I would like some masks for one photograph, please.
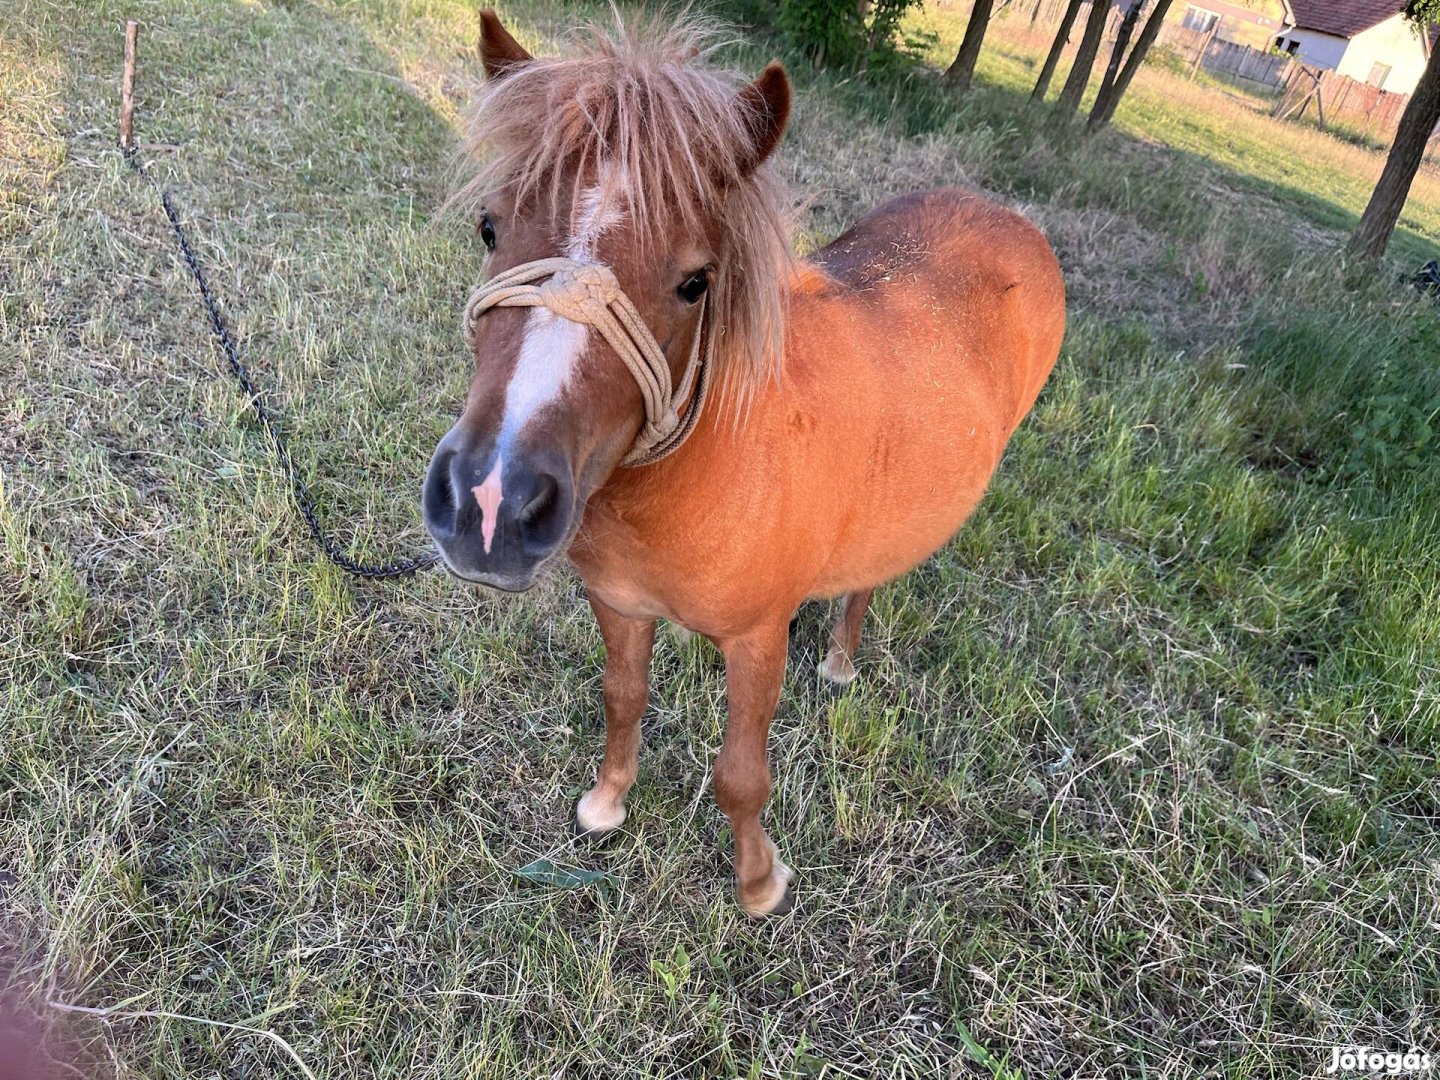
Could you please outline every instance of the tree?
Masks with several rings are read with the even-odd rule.
[[[1111,48],[1110,54],[1091,113],[1093,119],[1096,110],[1111,92],[1119,73],[1122,61],[1136,22],[1147,0],[1130,0],[1130,5],[1123,15]]]
[[[923,0],[781,0],[771,7],[775,27],[810,56],[816,67],[858,68],[862,73],[876,61],[885,62],[897,51],[895,40],[896,32],[905,14]]]
[[[1049,85],[1069,37],[1073,25],[1084,0],[1069,0],[1031,96],[1031,100],[1037,102],[1043,101],[1048,90]],[[1037,2],[1036,10],[1037,14],[1040,6]]]
[[[1120,102],[1153,43],[1157,37],[1172,0],[1158,0],[1157,6],[1153,9],[1136,43],[1118,74],[1112,77],[1112,73],[1116,65],[1116,55],[1112,53],[1111,64],[1098,96],[1087,121],[1087,131],[1094,131],[1110,122]],[[1132,11],[1137,13],[1144,0],[1138,0]],[[1123,23],[1120,31],[1128,38]]]
[[[959,92],[963,93],[969,89],[973,76],[975,66],[988,25],[994,0],[974,0],[973,6],[963,38],[954,60],[945,73],[946,81]]]
[[[1440,120],[1440,41],[1431,46],[1428,62],[1399,122],[1395,138],[1380,177],[1349,245],[1350,252],[1368,262],[1375,263],[1383,256],[1425,152],[1426,144]],[[1440,0],[1425,0],[1412,5],[1407,13],[1421,35],[1427,34],[1431,25],[1440,19]]]
[[[1075,113],[1084,94],[1103,35],[1109,11],[1110,0],[1091,0],[1091,8],[1073,64],[1057,102],[1058,114],[1066,120]]]

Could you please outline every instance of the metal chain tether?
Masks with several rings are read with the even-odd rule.
[[[433,552],[422,552],[414,556],[383,563],[364,563],[351,558],[325,530],[320,521],[313,497],[291,454],[288,442],[275,416],[250,372],[242,362],[226,321],[212,292],[199,260],[189,241],[169,192],[161,188],[149,174],[139,156],[137,146],[121,146],[125,161],[158,195],[180,250],[194,280],[207,314],[211,331],[226,357],[230,370],[247,395],[254,415],[267,432],[276,456],[288,478],[294,503],[304,519],[311,537],[332,563],[354,576],[369,579],[382,579],[409,575],[433,565],[437,558]]]

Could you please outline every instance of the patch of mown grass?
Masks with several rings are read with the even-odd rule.
[[[1181,155],[1151,146],[1141,95],[1114,134],[1087,146],[1056,142],[1015,97],[1026,62],[999,35],[981,65],[985,88],[959,109],[923,77],[866,83],[806,72],[783,167],[808,196],[805,239],[820,244],[888,193],[937,183],[978,182],[1025,206],[1053,237],[1071,282],[1072,328],[1058,369],[975,518],[937,558],[876,596],[856,685],[834,701],[813,682],[826,617],[803,610],[772,742],[777,787],[769,818],[803,889],[795,917],[751,924],[728,902],[727,832],[707,789],[724,726],[723,685],[713,648],[661,638],[638,783],[625,833],[597,851],[570,845],[567,818],[599,755],[601,646],[573,577],[517,603],[469,593],[438,577],[360,586],[316,560],[245,405],[224,381],[159,210],[110,147],[120,8],[30,4],[1,13],[6,54],[0,145],[18,148],[0,223],[0,626],[0,861],[6,981],[58,999],[247,1023],[282,1035],[318,1076],[667,1075],[1288,1075],[1317,1071],[1333,1043],[1436,1047],[1440,535],[1427,414],[1436,391],[1436,310],[1379,282],[1355,285],[1302,241],[1330,235],[1329,142],[1266,207],[1286,228],[1259,230],[1239,212],[1266,167],[1223,133],[1245,123],[1197,92]],[[437,220],[450,127],[472,75],[473,13],[460,1],[246,4],[142,2],[141,141],[179,196],[251,363],[276,393],[326,512],[369,553],[417,542],[417,477],[466,382],[454,317],[479,265],[471,237]],[[115,1076],[288,1075],[273,1043],[176,1019],[103,1025]],[[540,47],[594,5],[530,4],[507,11],[523,40]],[[601,883],[572,891],[515,876],[537,860],[604,873]],[[1416,221],[1438,212],[1421,186]],[[733,53],[756,69],[766,46]]]

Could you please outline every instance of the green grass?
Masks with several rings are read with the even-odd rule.
[[[729,900],[728,834],[707,789],[724,722],[722,673],[710,647],[660,642],[639,781],[624,834],[600,850],[571,848],[568,817],[599,756],[601,644],[571,574],[519,602],[467,591],[440,577],[357,585],[316,559],[245,405],[226,381],[160,211],[112,147],[122,20],[142,18],[139,130],[153,168],[177,193],[250,361],[277,396],[328,517],[371,555],[419,544],[418,478],[468,381],[455,316],[479,268],[474,238],[437,220],[451,124],[475,70],[473,13],[463,2],[98,2],[75,8],[23,0],[0,21],[0,970],[18,1009],[35,1003],[57,1047],[118,1078],[301,1075],[273,1041],[180,1018],[97,1019],[48,1009],[38,1000],[194,1017],[272,1031],[319,1077],[1313,1075],[1337,1042],[1440,1052],[1440,772],[1440,493],[1430,432],[1440,405],[1440,312],[1388,279],[1358,280],[1335,254],[1380,156],[1300,127],[1284,127],[1163,71],[1147,72],[1104,139],[1076,145],[1022,105],[1028,46],[997,35],[972,98],[957,106],[924,74],[875,84],[806,70],[782,168],[810,198],[802,242],[820,244],[885,195],[936,183],[977,182],[1027,209],[1056,243],[1070,286],[1073,325],[1057,370],[975,519],[935,560],[877,594],[854,690],[832,701],[813,682],[825,612],[803,610],[771,747],[777,787],[767,818],[803,890],[796,915],[753,924]],[[1432,175],[1412,195],[1392,272],[1436,249],[1440,197]],[[540,47],[582,9],[538,2],[508,9],[523,39]],[[605,875],[574,890],[516,875],[539,860]],[[736,47],[734,61],[756,70],[773,44]]]

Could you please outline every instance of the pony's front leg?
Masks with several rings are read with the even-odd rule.
[[[772,789],[767,757],[768,730],[780,693],[787,655],[788,617],[741,636],[716,641],[725,656],[729,713],[726,734],[713,771],[716,802],[729,819],[734,837],[737,896],[740,905],[749,915],[783,914],[793,906],[789,869],[779,859],[777,849],[760,825],[760,814]]]
[[[596,785],[579,800],[576,811],[576,832],[583,837],[597,837],[618,828],[626,818],[625,798],[637,775],[641,719],[648,701],[648,684],[656,621],[624,617],[591,595],[590,602],[606,648],[603,689],[606,724],[606,746]]]

